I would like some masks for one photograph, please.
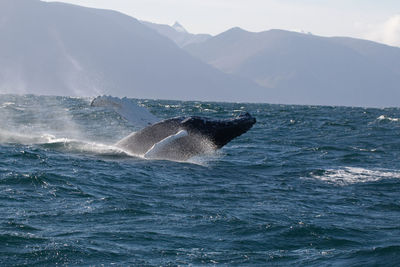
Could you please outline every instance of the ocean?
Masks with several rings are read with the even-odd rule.
[[[110,109],[90,107],[90,98],[0,95],[0,266],[223,266],[371,266],[400,266],[400,109],[256,104],[143,100],[133,99],[161,118],[196,115],[214,118],[226,118],[249,112],[258,120],[252,129],[213,154],[195,157],[185,162],[162,160],[148,160],[127,154],[112,145],[138,128]]]

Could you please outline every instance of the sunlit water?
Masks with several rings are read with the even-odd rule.
[[[164,160],[147,160],[133,156],[113,146],[115,142],[137,129],[114,112],[101,108],[90,107],[90,99],[0,95],[0,265],[97,265],[163,265],[316,265],[400,265],[400,110],[255,104],[241,104],[159,101],[139,101],[161,118],[185,115],[198,115],[225,119],[246,110],[256,117],[257,123],[249,132],[236,139],[215,154],[193,158],[187,162],[176,162]]]

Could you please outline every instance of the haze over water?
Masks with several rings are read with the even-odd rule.
[[[22,96],[0,95],[0,265],[124,265],[293,265],[395,265],[400,263],[400,165],[399,161],[400,141],[400,110],[335,107],[136,100],[148,107],[154,114],[162,118],[185,115],[198,115],[216,118],[225,118],[247,111],[256,117],[257,123],[251,130],[233,141],[217,153],[183,162],[160,160],[146,160],[131,156],[113,147],[113,143],[137,129],[114,112],[101,108],[90,107],[90,99],[82,98]]]

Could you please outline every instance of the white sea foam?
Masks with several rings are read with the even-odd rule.
[[[49,144],[62,144],[62,149],[67,151],[87,154],[91,154],[105,156],[135,156],[128,152],[121,149],[115,146],[100,143],[83,141],[77,140],[62,139],[58,139]]]
[[[63,137],[57,137],[51,134],[29,135],[22,134],[0,130],[0,143],[20,144],[25,145],[52,145],[55,150],[59,150],[73,152],[101,155],[116,155],[135,156],[122,149],[112,145],[99,143],[90,141],[82,140],[75,139]]]
[[[9,106],[15,105],[15,103],[11,102],[4,102],[6,103],[2,103],[0,107],[1,108],[5,108]]]
[[[214,151],[209,153],[192,157],[185,161],[186,162],[193,164],[202,166],[207,167],[212,162],[218,161],[223,155],[220,151]]]
[[[400,170],[376,169],[369,169],[353,167],[345,167],[340,169],[331,169],[327,170],[322,174],[313,174],[312,178],[318,179],[330,183],[340,185],[346,185],[358,183],[373,182],[378,181],[384,179],[400,179]]]
[[[400,119],[398,118],[394,118],[388,117],[384,115],[382,115],[378,117],[377,120],[386,120],[396,122],[400,121]]]
[[[25,144],[27,145],[32,144],[47,143],[54,136],[45,134],[43,135],[35,135],[37,136],[23,134],[19,133],[2,130],[0,128],[0,143],[10,143]]]

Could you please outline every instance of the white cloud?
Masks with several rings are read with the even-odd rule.
[[[375,27],[367,34],[366,38],[393,46],[399,46],[400,48],[400,14],[398,14],[391,17],[383,23]]]
[[[392,17],[384,24],[383,35],[384,42],[392,45],[399,46],[400,46],[400,14],[397,15]]]

